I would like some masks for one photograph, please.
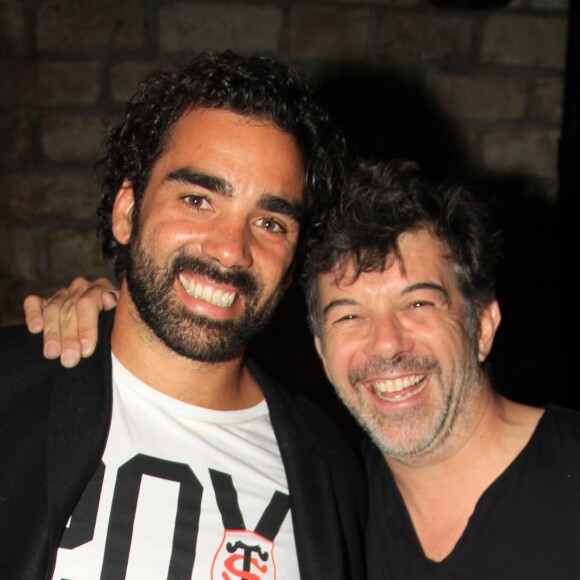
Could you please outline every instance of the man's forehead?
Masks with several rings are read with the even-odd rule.
[[[378,281],[383,273],[394,265],[394,260],[390,260],[388,266],[368,271],[364,271],[358,272],[354,265],[354,258],[351,257],[345,264],[337,265],[331,270],[318,275],[318,286],[321,291],[343,290],[347,291],[353,287],[368,284],[372,281]]]
[[[400,235],[397,241],[396,248],[386,254],[382,262],[377,258],[374,268],[360,272],[356,265],[358,256],[354,253],[345,253],[337,260],[331,269],[318,275],[317,280],[319,290],[347,290],[353,286],[376,285],[389,278],[398,277],[406,279],[433,279],[439,281],[452,273],[452,266],[448,258],[448,249],[445,243],[427,229],[407,231]]]
[[[282,127],[273,119],[269,116],[240,112],[225,106],[212,106],[194,105],[183,112],[176,120],[169,135],[170,140],[176,131],[187,126],[199,129],[198,125],[210,126],[214,124],[234,123],[243,125],[252,128],[261,128],[266,127],[271,129],[292,139],[298,148],[295,135],[290,131]]]
[[[268,179],[281,180],[281,184],[291,182],[294,190],[298,184],[300,197],[304,195],[305,171],[303,155],[293,135],[280,129],[271,121],[243,115],[227,109],[217,109],[202,107],[197,107],[185,112],[173,126],[163,150],[154,163],[153,170],[158,174],[168,175],[187,168],[193,171],[204,172],[219,177],[230,167],[237,169],[250,162],[254,179]]]

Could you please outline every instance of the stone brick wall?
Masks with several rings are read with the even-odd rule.
[[[171,59],[183,60],[197,50],[230,48],[242,52],[257,52],[281,58],[310,75],[348,133],[359,155],[412,157],[450,171],[473,173],[510,197],[509,208],[516,208],[515,231],[552,211],[558,189],[556,161],[561,122],[568,0],[511,0],[505,7],[487,10],[443,9],[426,0],[202,0],[0,0],[0,325],[21,321],[21,300],[27,293],[41,290],[46,294],[78,274],[97,276],[110,273],[101,260],[94,233],[98,189],[92,179],[92,167],[99,157],[103,123],[114,119],[140,77],[156,63]],[[512,271],[522,270],[525,279],[530,270],[513,262]]]

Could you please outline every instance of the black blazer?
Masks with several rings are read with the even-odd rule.
[[[41,336],[29,334],[24,326],[0,328],[0,577],[12,580],[44,580],[51,577],[58,545],[69,518],[85,486],[97,468],[107,439],[112,405],[110,334],[114,317],[111,312],[101,315],[99,343],[95,354],[72,369],[64,369],[59,362],[43,359]],[[358,458],[334,424],[310,402],[286,392],[250,362],[251,371],[263,389],[285,468],[290,492],[291,509],[302,580],[360,580],[364,579],[364,533],[367,505],[365,477]]]

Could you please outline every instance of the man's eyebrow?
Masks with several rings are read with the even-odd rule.
[[[285,198],[274,194],[266,194],[261,196],[259,203],[259,207],[263,210],[284,215],[289,217],[295,221],[300,223],[304,215],[304,205],[299,202],[292,202]]]
[[[201,187],[210,191],[216,192],[224,196],[229,198],[233,197],[233,186],[226,180],[217,176],[193,170],[189,168],[181,168],[171,172],[167,175],[166,180],[172,180]],[[264,210],[285,215],[300,223],[304,214],[304,207],[302,203],[296,203],[278,195],[270,194],[263,194],[259,200],[259,207]]]
[[[446,288],[439,284],[431,282],[420,282],[407,286],[401,294],[406,295],[418,290],[431,290],[440,294],[446,303],[450,303],[450,295]],[[329,312],[333,309],[342,306],[353,306],[358,304],[358,302],[351,298],[338,298],[331,301],[323,308],[322,312],[323,318],[326,318]]]
[[[221,177],[200,172],[187,168],[181,168],[171,172],[166,176],[166,180],[172,180],[181,182],[187,184],[198,186],[208,190],[216,192],[226,197],[232,197],[232,187],[230,183]]]
[[[336,299],[329,302],[324,308],[322,312],[323,318],[326,318],[329,312],[333,309],[341,306],[348,305],[355,305],[358,303],[354,300],[349,298],[342,298],[340,299]]]
[[[447,289],[442,285],[437,283],[431,282],[417,282],[419,283],[412,284],[406,287],[403,291],[403,295],[409,294],[415,291],[420,290],[431,290],[441,295],[446,303],[449,303],[451,299],[450,295]]]

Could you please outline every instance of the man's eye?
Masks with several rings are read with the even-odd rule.
[[[413,302],[408,306],[412,309],[424,307],[433,305],[433,302],[424,300],[418,300]]]
[[[193,208],[203,210],[212,208],[210,204],[206,197],[199,195],[188,195],[183,198],[185,203],[189,206]]]
[[[355,314],[348,314],[340,317],[335,320],[335,323],[345,322],[354,320],[358,318],[359,317]]]
[[[285,233],[287,230],[281,223],[274,219],[270,217],[263,217],[256,220],[256,225],[264,229],[273,233]]]

